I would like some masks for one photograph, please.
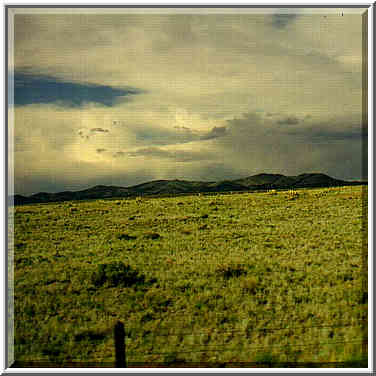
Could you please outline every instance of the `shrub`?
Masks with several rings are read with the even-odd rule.
[[[151,239],[153,240],[161,238],[161,235],[158,233],[154,232],[150,232],[145,234],[145,238]]]
[[[138,237],[134,236],[124,233],[125,234],[119,234],[118,237],[119,240],[130,240],[135,239]]]
[[[135,284],[144,283],[146,278],[142,275],[139,275],[138,271],[132,269],[130,265],[125,265],[123,262],[117,261],[106,264],[102,264],[98,265],[97,271],[93,273],[91,278],[92,282],[96,286],[101,286],[106,285],[110,287],[119,286],[129,287]]]
[[[246,270],[245,270],[243,265],[239,263],[231,262],[230,263],[222,264],[218,265],[216,269],[216,273],[221,275],[225,278],[238,277],[243,274],[246,274]]]
[[[150,309],[156,311],[160,310],[164,311],[168,306],[172,304],[172,300],[168,297],[163,294],[164,293],[158,290],[160,289],[154,288],[150,288],[144,295],[144,305]]]
[[[88,341],[90,342],[95,341],[99,341],[103,340],[106,336],[106,334],[104,333],[96,332],[92,330],[84,330],[74,336],[75,341]]]

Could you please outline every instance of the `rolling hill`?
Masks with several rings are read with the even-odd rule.
[[[366,184],[366,182],[351,182],[335,179],[327,175],[320,173],[306,173],[295,176],[286,176],[279,174],[270,174],[262,173],[244,178],[232,180],[226,180],[218,182],[208,182],[177,180],[156,180],[128,187],[123,187],[99,185],[80,191],[67,191],[55,193],[42,192],[29,196],[16,195],[9,197],[9,204],[20,205],[25,204],[94,199],[122,197],[153,196],[161,196],[193,193],[245,191],[249,191],[275,189],[287,189],[340,186]]]

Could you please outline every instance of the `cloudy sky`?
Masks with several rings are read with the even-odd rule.
[[[274,9],[184,10],[106,10],[18,10],[11,13],[10,52],[10,98],[15,100],[9,107],[10,131],[13,140],[9,146],[11,167],[14,172],[14,192],[21,194],[83,189],[98,184],[128,186],[156,179],[219,180],[243,177],[263,172],[293,175],[308,172],[322,172],[341,179],[366,179],[367,130],[362,103],[363,35],[362,30],[364,9]]]

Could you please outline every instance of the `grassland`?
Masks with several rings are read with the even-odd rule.
[[[271,365],[281,362],[314,362],[319,365],[329,362],[349,362],[366,366],[367,348],[363,341],[367,339],[367,188],[362,186],[256,193],[86,201],[27,205],[14,207],[14,226],[15,360],[26,365],[38,361],[65,366],[78,362],[94,362],[99,366],[112,365],[114,360],[113,327],[117,320],[124,322],[126,330],[126,351],[128,364],[177,366],[181,365],[228,366],[237,362],[260,362]],[[111,270],[102,265],[113,265]]]

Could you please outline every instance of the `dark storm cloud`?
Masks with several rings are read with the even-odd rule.
[[[338,141],[339,142],[349,140],[360,141],[368,139],[368,133],[366,127],[364,131],[360,128],[344,130],[336,129],[332,130],[329,128],[324,128],[319,126],[314,128],[312,127],[304,129],[297,129],[290,131],[286,133],[288,136],[292,136],[303,139],[307,142],[314,143],[330,143]]]
[[[186,176],[185,177],[181,176],[182,180],[184,178],[188,180],[211,181],[219,181],[237,179],[246,177],[250,175],[246,169],[239,168],[239,166],[234,166],[230,161],[226,162],[217,162],[209,161],[205,163],[200,162],[199,165],[194,167],[194,170],[185,172]]]
[[[203,140],[208,140],[217,138],[226,135],[227,129],[225,126],[220,126],[222,127],[213,127],[211,131],[204,135],[199,139]]]
[[[308,143],[323,142],[329,143],[334,141],[349,140],[360,141],[368,137],[367,126],[362,126],[354,119],[332,119],[325,122],[320,120],[314,121],[311,115],[305,116],[305,121],[300,121],[297,116],[292,115],[276,120],[271,117],[264,118],[255,112],[246,113],[241,117],[228,120],[228,134],[235,138],[240,138],[245,137],[246,140],[253,136],[261,137],[258,142],[262,142],[268,139],[288,139],[294,138]],[[289,127],[275,127],[275,124],[284,125],[289,125]]]
[[[295,20],[297,16],[296,14],[273,14],[271,23],[273,27],[280,29],[282,29],[286,27],[287,25]]]
[[[140,89],[128,87],[124,88],[115,88],[110,86],[80,83],[66,81],[53,76],[41,74],[27,73],[16,70],[14,74],[14,102],[16,106],[22,106],[32,104],[55,104],[69,108],[81,107],[89,103],[96,103],[107,107],[111,107],[128,100],[130,96],[142,93]]]
[[[329,118],[325,123],[321,118],[311,117],[306,121],[284,127],[276,127],[277,121],[269,117],[263,117],[253,112],[228,121],[228,134],[223,138],[216,140],[219,155],[225,156],[225,160],[231,160],[235,165],[249,169],[250,174],[268,171],[277,172],[287,175],[295,175],[306,172],[319,171],[340,179],[351,179],[366,178],[367,154],[367,134],[366,127],[361,127],[361,121],[356,115],[352,119],[345,117]]]

